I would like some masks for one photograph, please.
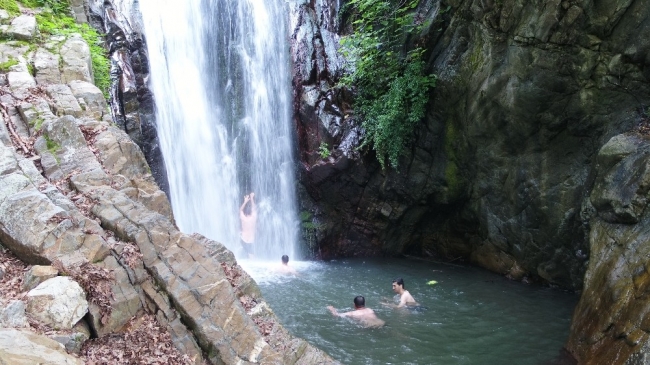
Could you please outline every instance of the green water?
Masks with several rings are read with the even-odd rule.
[[[265,297],[284,326],[295,335],[303,338],[345,364],[429,364],[452,365],[458,364],[493,365],[502,364],[535,365],[555,363],[568,334],[572,311],[578,299],[577,295],[557,290],[513,282],[494,274],[475,268],[402,259],[366,259],[321,263],[296,262],[291,264],[302,274],[298,277],[288,277],[270,273],[270,264],[261,265],[252,263],[242,264],[257,281]],[[372,308],[380,318],[386,321],[386,326],[379,329],[365,329],[346,319],[334,317],[325,309],[328,304],[342,311],[352,310],[352,299],[358,295],[366,297],[366,306]],[[418,311],[388,308],[380,305],[381,298],[393,299],[392,278],[403,277],[406,288],[425,309]],[[429,280],[439,281],[435,286],[426,285]]]

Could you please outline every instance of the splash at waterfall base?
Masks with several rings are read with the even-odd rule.
[[[300,339],[291,336],[281,325],[261,296],[258,286],[238,265],[232,253],[220,244],[201,236],[181,233],[176,227],[167,197],[154,182],[142,151],[125,133],[114,125],[102,94],[87,78],[92,72],[87,68],[82,72],[65,74],[78,78],[62,82],[59,57],[69,61],[70,54],[52,54],[54,67],[35,68],[36,78],[31,74],[22,55],[29,48],[19,42],[2,42],[3,54],[20,54],[18,65],[2,74],[2,99],[3,120],[0,124],[0,244],[28,265],[49,265],[55,263],[65,268],[89,265],[110,271],[115,278],[108,283],[112,293],[105,302],[95,302],[89,297],[88,314],[78,321],[89,328],[92,336],[104,339],[127,329],[132,318],[153,317],[170,336],[174,345],[198,365],[205,360],[215,364],[249,364],[336,363],[324,353]],[[17,363],[11,352],[17,348],[0,348],[0,362]],[[81,52],[88,47],[77,37],[50,40],[54,42],[73,42]],[[77,53],[75,65],[89,67]],[[33,331],[27,328],[19,330],[33,335]],[[37,52],[50,52],[35,45]],[[1,313],[7,308],[4,301],[0,306]],[[3,273],[1,280],[14,279]]]

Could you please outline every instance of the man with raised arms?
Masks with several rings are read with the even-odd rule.
[[[354,303],[355,309],[352,311],[341,313],[338,312],[334,307],[330,306],[327,307],[334,316],[349,318],[353,319],[359,322],[362,326],[367,327],[371,327],[376,328],[381,327],[386,323],[377,317],[372,309],[365,307],[365,298],[362,296],[358,296],[354,298]]]
[[[248,258],[253,257],[253,245],[255,241],[255,236],[257,216],[257,210],[254,198],[254,193],[251,192],[249,195],[244,196],[244,201],[240,208],[239,212],[241,225],[241,230],[240,234],[241,244]]]

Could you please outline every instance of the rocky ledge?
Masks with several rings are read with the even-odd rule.
[[[21,284],[12,297],[0,296],[0,363],[30,363],[44,361],[53,364],[78,364],[82,360],[65,352],[78,352],[86,340],[130,331],[139,318],[151,318],[170,335],[171,341],[189,363],[238,364],[295,364],[336,363],[324,353],[300,339],[292,337],[281,325],[262,297],[256,284],[238,265],[232,253],[222,245],[201,236],[182,233],[175,226],[169,202],[152,178],[150,170],[139,147],[120,129],[114,125],[102,92],[92,83],[92,71],[88,46],[79,35],[59,36],[37,42],[32,39],[39,34],[35,18],[28,14],[13,18],[1,12],[2,21],[25,41],[7,41],[0,43],[0,62],[17,61],[0,75],[0,108],[3,118],[0,129],[0,248],[5,258],[9,251],[28,266],[25,275],[12,276],[6,273],[7,263],[0,261],[0,284],[18,280]],[[46,326],[48,331],[38,331],[38,326]]]

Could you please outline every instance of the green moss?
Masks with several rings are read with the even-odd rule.
[[[308,221],[311,219],[312,215],[309,211],[301,211],[299,214],[299,216],[300,220],[304,222],[304,221]]]
[[[0,0],[0,9],[3,9],[7,11],[9,15],[14,16],[20,14],[20,10],[16,1],[17,0]]]
[[[483,65],[484,61],[483,51],[481,47],[482,43],[480,42],[476,42],[471,54],[469,56],[468,62],[466,63],[471,73],[477,72],[479,68]]]
[[[459,138],[457,129],[455,127],[453,121],[448,121],[446,125],[445,142],[444,140],[445,153],[447,157],[447,161],[445,169],[445,180],[447,184],[448,192],[449,196],[452,197],[458,195],[461,191],[463,183],[459,171],[457,163],[458,159],[458,150],[456,146]]]
[[[0,72],[8,72],[12,66],[16,65],[20,62],[12,57],[9,57],[9,58],[6,62],[0,63]]]
[[[42,128],[42,123],[43,125],[44,119],[40,117],[34,121],[33,125],[32,125],[35,130],[38,131]]]
[[[46,146],[49,152],[53,154],[54,155],[56,155],[56,153],[61,147],[57,142],[52,140],[48,135],[44,135],[44,137],[46,141]]]
[[[103,45],[103,40],[96,30],[91,27],[87,24],[79,24],[71,17],[62,13],[44,11],[36,16],[40,32],[44,35],[63,35],[67,37],[73,34],[79,34],[89,46],[90,50],[95,85],[103,92],[105,97],[109,98],[108,91],[111,83],[110,74],[110,63]]]

